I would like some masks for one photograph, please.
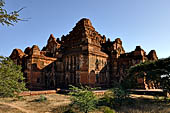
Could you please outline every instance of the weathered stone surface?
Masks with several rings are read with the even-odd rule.
[[[58,52],[60,48],[61,44],[60,45],[60,40],[58,39],[57,41],[56,39],[53,35],[52,33],[49,38],[46,46],[46,47],[42,50],[46,52],[46,56],[51,57],[56,57],[58,54]]]
[[[155,51],[153,49],[147,56],[145,51],[138,45],[135,50],[129,53],[125,53],[125,51],[122,45],[122,42],[120,38],[116,38],[115,41],[111,41],[110,39],[106,40],[106,37],[99,34],[92,25],[91,20],[84,18],[80,20],[69,34],[61,37],[61,42],[59,38],[57,39],[51,34],[47,42],[47,45],[40,51],[39,47],[35,45],[31,48],[27,47],[23,53],[21,49],[14,49],[10,57],[17,64],[22,66],[24,74],[26,78],[27,84],[30,89],[53,89],[59,87],[66,87],[70,84],[77,85],[83,84],[84,85],[89,85],[93,87],[97,86],[104,87],[108,87],[115,82],[121,82],[127,74],[127,69],[131,66],[147,60],[156,60],[158,59]],[[139,84],[143,84],[142,88],[145,88],[144,79],[139,78],[138,80]]]
[[[22,65],[22,59],[25,54],[21,49],[14,49],[10,56],[10,57],[14,62],[14,63],[18,65]]]
[[[151,60],[157,60],[158,58],[155,50],[151,50],[147,56],[148,59]]]

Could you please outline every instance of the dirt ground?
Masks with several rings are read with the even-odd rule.
[[[0,113],[63,113],[60,111],[65,111],[66,108],[67,110],[67,106],[70,102],[69,96],[58,94],[51,94],[47,95],[44,95],[42,96],[47,98],[47,100],[42,102],[36,100],[40,99],[41,95],[31,96],[26,96],[19,99],[15,98],[0,98]],[[152,102],[146,103],[148,102],[142,101],[140,100],[145,99],[149,99],[154,100],[155,97],[151,96],[143,95],[133,95],[135,94],[129,96],[132,98],[139,99],[138,103],[133,104],[135,105],[127,106],[122,106],[120,109],[116,110],[119,113],[170,113],[170,103],[168,104],[152,104]],[[99,113],[99,111],[98,111],[94,113]],[[63,107],[64,106],[66,107]]]
[[[16,108],[13,108],[7,105],[1,104],[0,105],[0,113],[25,113],[21,111]]]
[[[58,106],[64,106],[69,104],[70,102],[69,97],[64,95],[54,94],[50,94],[48,95],[42,95],[44,96],[48,99],[46,100],[48,101],[40,102],[35,101],[40,98],[40,95],[34,96],[27,96],[23,97],[18,100],[19,99],[9,98],[0,98],[0,113],[21,113],[19,112],[28,113],[52,113],[54,109],[55,110]]]

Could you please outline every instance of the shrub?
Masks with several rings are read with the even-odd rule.
[[[72,109],[68,109],[68,110],[63,113],[75,113]]]
[[[105,107],[104,109],[104,113],[116,113],[115,110],[110,109],[109,107]]]
[[[17,96],[17,99],[20,100],[25,100],[23,96]]]
[[[41,96],[37,99],[35,99],[35,102],[43,102],[47,101],[47,98],[43,95],[39,95]]]
[[[112,96],[113,100],[114,98],[114,103],[119,106],[121,106],[123,102],[124,100],[125,102],[125,98],[126,100],[129,96],[130,95],[126,92],[127,91],[120,87],[117,88],[115,88],[111,89],[112,93],[113,98]]]
[[[120,107],[123,103],[128,104],[132,103],[131,99],[127,97],[129,97],[129,95],[126,91],[125,89],[124,91],[124,89],[120,87],[115,87],[117,88],[113,88],[106,92],[103,98],[100,99],[99,103],[100,107],[101,105],[103,106],[107,106],[113,108]]]
[[[0,97],[14,97],[18,95],[21,91],[28,90],[25,88],[25,84],[23,74],[21,71],[21,66],[14,64],[14,62],[7,57],[4,57],[0,56]]]
[[[80,86],[80,88],[73,86],[71,86],[70,90],[72,91],[69,93],[71,96],[71,102],[72,100],[71,106],[76,108],[80,110],[79,111],[86,113],[90,112],[88,111],[93,111],[96,107],[96,105],[98,101],[96,97],[92,91],[91,92],[92,88],[85,86],[87,87]]]
[[[111,91],[107,91],[107,93],[106,91],[103,97],[103,98],[100,99],[98,105],[101,106],[107,106],[111,107],[114,106],[114,99],[113,95]]]
[[[104,113],[116,113],[116,111],[107,106],[103,106],[99,107],[99,110],[103,112]]]

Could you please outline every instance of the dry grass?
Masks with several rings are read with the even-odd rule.
[[[156,97],[148,95],[138,95],[132,94],[129,96],[135,100],[134,102],[136,102],[130,105],[127,104],[122,106],[118,109],[117,110],[118,113],[170,113],[170,98],[169,98],[166,100],[164,100],[164,97]]]
[[[139,100],[134,101],[137,102],[131,105],[124,105],[122,106],[118,109],[117,110],[118,113],[170,113],[170,103],[162,101],[163,102],[159,101],[159,102],[152,100],[139,99]]]
[[[44,95],[47,99],[47,101],[41,102],[36,102],[35,100],[40,98],[40,95],[34,96],[27,96],[20,99],[8,98],[0,98],[0,102],[1,102],[14,105],[28,111],[28,113],[64,113],[62,112],[68,109],[68,104],[70,103],[69,96],[62,95],[56,94],[51,94],[49,95]],[[114,109],[118,112],[116,113],[170,113],[170,103],[162,101],[161,102],[162,98],[161,97],[159,101],[157,100],[153,100],[156,99],[152,96],[140,95],[131,95],[131,98],[135,98],[135,103],[134,103],[130,105],[126,104],[122,106],[120,108],[116,108]],[[15,109],[9,106],[0,104],[0,113],[23,113],[25,112],[21,112],[19,109]],[[95,110],[97,111],[94,113],[103,113],[99,110]]]
[[[40,98],[40,95],[34,96],[27,96],[20,99],[19,100],[15,98],[16,99],[12,98],[0,98],[0,102],[10,103],[11,104],[22,108],[26,110],[32,111],[32,113],[45,113],[50,112],[48,113],[53,113],[53,109],[55,109],[60,106],[64,106],[69,104],[70,102],[69,97],[64,95],[55,94],[51,94],[49,95],[44,95],[47,99],[47,101],[41,102],[36,102],[35,100]],[[10,112],[8,113],[12,113],[14,112]]]
[[[9,106],[0,104],[0,113],[24,113],[19,110],[11,107],[9,107]]]

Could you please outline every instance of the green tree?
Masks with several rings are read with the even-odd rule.
[[[119,85],[120,86],[115,86],[114,88],[110,89],[106,92],[105,93],[103,97],[103,98],[100,99],[99,103],[100,107],[101,105],[103,106],[107,106],[111,108],[117,108],[123,105],[124,104],[129,104],[127,105],[131,104],[130,101],[129,95],[127,91]]]
[[[0,56],[0,96],[3,97],[11,97],[18,96],[16,95],[22,91],[26,90],[25,85],[23,74],[21,71],[21,66],[19,66],[13,63],[14,62],[7,57],[4,57]]]
[[[13,24],[16,23],[21,20],[19,17],[19,12],[24,8],[19,9],[21,10],[10,12],[12,13],[8,13],[6,9],[3,8],[5,4],[6,3],[2,0],[0,0],[0,23],[3,25],[9,25],[7,26],[11,25],[15,25]]]
[[[133,85],[137,82],[135,81],[137,77],[144,77],[146,78],[146,82],[152,81],[153,82],[156,84],[160,84],[160,86],[162,89],[166,89],[166,90],[170,91],[170,84],[169,86],[170,82],[170,57],[164,59],[160,59],[156,61],[147,61],[143,63],[133,66],[129,69],[129,73],[128,80],[127,79],[125,80],[129,82],[130,83],[134,83]]]
[[[70,87],[71,92],[69,93],[71,96],[71,102],[72,100],[71,106],[78,108],[81,112],[88,113],[89,111],[93,111],[96,107],[96,105],[98,101],[98,99],[97,98],[91,90],[92,90],[92,88],[85,86],[86,87],[80,86],[80,88],[76,87],[71,85],[71,89]]]

